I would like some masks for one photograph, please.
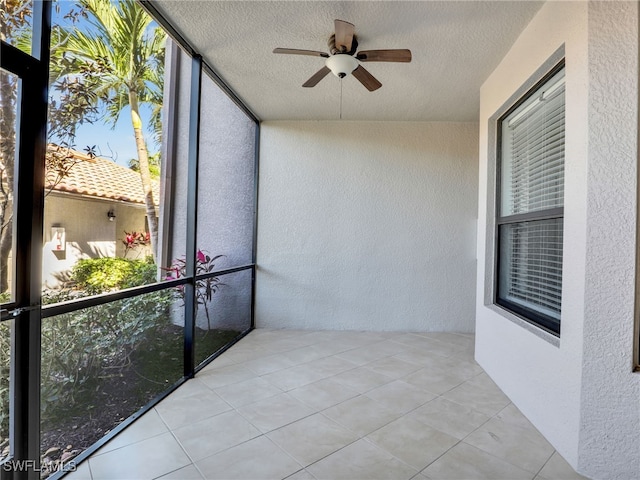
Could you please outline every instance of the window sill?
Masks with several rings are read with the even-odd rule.
[[[495,304],[485,304],[485,307],[501,316],[502,317],[514,323],[550,344],[558,348],[560,347],[560,338],[538,327],[500,306]]]

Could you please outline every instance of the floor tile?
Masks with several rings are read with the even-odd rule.
[[[207,386],[203,383],[197,378],[194,378],[184,383],[178,388],[172,392],[168,398],[187,397],[195,394],[208,393],[213,390]],[[216,359],[216,363],[217,361],[220,359]]]
[[[375,345],[360,347],[346,351],[336,355],[337,358],[341,358],[350,361],[356,365],[361,366],[384,357],[390,356],[391,355],[377,348],[378,344],[373,344]]]
[[[470,407],[475,410],[490,416],[494,415],[506,407],[511,402],[505,394],[497,388],[494,383],[478,377],[471,379],[443,394],[444,398]]]
[[[422,474],[423,473],[419,473],[415,476],[411,478],[413,479],[410,480],[433,480],[428,477]]]
[[[398,359],[426,368],[434,368],[445,369],[449,364],[449,357],[444,357],[424,349],[407,346],[404,346],[404,348],[393,356]]]
[[[498,419],[493,418],[465,438],[465,442],[525,470],[536,473],[541,469],[554,452],[554,448],[536,431],[532,429],[513,426]]]
[[[385,332],[345,331],[341,334],[341,341],[353,349],[373,345],[385,339]]]
[[[349,361],[334,356],[330,356],[309,362],[304,366],[310,370],[308,371],[317,372],[323,378],[336,375],[355,368],[358,366]]]
[[[242,363],[241,365],[249,369],[258,375],[263,375],[285,369],[296,365],[293,361],[282,354],[274,354],[269,356],[254,360]]]
[[[475,430],[491,418],[466,406],[452,402],[440,397],[433,400],[420,407],[407,415],[432,427],[456,438],[462,439]]]
[[[324,411],[323,414],[361,436],[365,436],[392,421],[396,419],[401,415],[395,410],[387,407],[365,396],[358,396],[339,404]]]
[[[307,466],[355,441],[359,438],[355,433],[338,424],[319,413],[270,432],[267,436],[302,465]]]
[[[185,451],[193,461],[198,460],[239,444],[261,435],[261,432],[235,411],[230,411],[178,429],[173,432]]]
[[[155,409],[163,420],[171,430],[211,417],[223,412],[231,410],[231,406],[223,400],[213,391],[207,390],[208,391],[193,394],[188,396],[178,395],[172,395],[155,407]]]
[[[393,341],[413,347],[422,349],[429,352],[446,357],[449,357],[455,355],[460,352],[466,350],[466,348],[437,341],[426,338],[417,334],[409,333],[398,337],[393,338]]]
[[[358,392],[330,378],[327,378],[289,391],[288,394],[304,403],[317,411],[321,411],[349,399],[359,395]]]
[[[65,476],[66,479],[71,480],[92,480],[91,471],[90,472],[89,462],[85,460],[81,464],[77,465],[75,471],[71,472]]]
[[[459,480],[463,479],[484,480],[531,480],[534,475],[474,447],[462,442],[452,448],[445,454],[421,472],[434,480]]]
[[[315,411],[306,405],[286,393],[283,393],[240,408],[238,412],[252,424],[264,433],[271,431],[315,413]]]
[[[360,393],[364,393],[375,388],[393,381],[394,379],[388,376],[371,370],[365,367],[359,367],[332,377],[332,379]]]
[[[238,364],[268,356],[272,353],[262,346],[258,346],[241,343],[234,348],[227,350],[224,354],[225,358],[237,364]]]
[[[345,331],[337,330],[317,330],[315,331],[309,331],[304,337],[309,343],[314,345],[327,342],[338,343],[342,342],[344,337],[348,336],[349,332]]]
[[[517,427],[535,429],[535,428],[527,418],[511,403],[494,416],[496,418],[510,425],[517,426]]]
[[[339,338],[333,340],[328,340],[321,342],[313,344],[313,348],[321,353],[325,356],[330,356],[350,350],[354,348],[349,342],[343,341]]]
[[[210,363],[205,367],[204,367],[203,371],[208,371],[236,364],[231,358],[226,355],[229,350],[228,350],[215,358],[215,360]]]
[[[306,363],[265,375],[261,377],[283,391],[288,391],[314,382],[326,377],[327,375],[320,371],[308,368],[309,363]]]
[[[92,456],[70,479],[95,480],[102,478],[146,478],[189,479],[216,478],[315,480],[319,478],[346,478],[353,480],[376,478],[427,480],[489,478],[555,480],[580,478],[480,368],[473,358],[473,335],[450,333],[339,332],[323,331],[254,330]]]
[[[168,432],[169,430],[156,411],[152,409],[137,420],[99,450],[100,454],[111,450],[135,443]]]
[[[311,473],[304,469],[303,469],[285,478],[287,479],[284,480],[316,480]]]
[[[220,368],[204,369],[196,375],[197,379],[210,388],[218,388],[227,385],[240,382],[255,377],[255,373],[241,365],[231,365]]]
[[[404,414],[436,398],[436,395],[404,382],[400,380],[395,381],[376,388],[366,393],[366,396],[384,405],[388,408],[402,414]]]
[[[157,480],[204,480],[204,478],[195,466],[192,464],[187,466],[169,473],[160,477],[157,477]]]
[[[306,335],[296,335],[294,336],[286,337],[284,338],[274,339],[266,344],[262,348],[270,353],[277,353],[289,351],[308,346],[310,342],[306,337]],[[263,343],[260,340],[258,343],[259,344]]]
[[[296,461],[284,452],[265,436],[261,436],[242,444],[196,462],[198,468],[207,480],[241,480],[282,479],[298,471],[302,468]]]
[[[170,432],[93,457],[89,461],[93,480],[106,480],[110,479],[119,480],[126,478],[133,478],[137,480],[152,479],[190,464],[190,460]]]
[[[215,389],[215,392],[224,400],[232,406],[236,408],[282,393],[283,391],[261,378],[257,377]]]
[[[410,419],[406,417],[401,417],[367,436],[366,439],[418,470],[423,469],[459,442],[459,440],[419,422]]]
[[[469,375],[459,372],[451,372],[445,369],[427,367],[419,370],[403,378],[404,381],[418,387],[439,395],[449,391],[459,386],[469,379]]]
[[[576,473],[573,469],[558,452],[554,452],[554,453],[541,470],[538,475],[543,478],[549,480],[586,480],[586,477]]]
[[[474,361],[468,361],[456,355],[451,357],[441,358],[439,364],[439,368],[444,369],[452,373],[460,374],[468,379],[470,379],[478,376],[484,372],[482,368]]]
[[[469,348],[473,348],[475,344],[474,337],[462,334],[447,332],[426,332],[424,333],[417,333],[417,335],[422,336],[429,339],[451,344],[460,347]]]
[[[369,363],[366,367],[373,371],[396,379],[400,379],[413,372],[421,368],[414,364],[409,363],[394,357],[386,357]]]
[[[296,365],[298,365],[327,356],[325,353],[320,351],[316,349],[311,345],[310,346],[306,346],[293,350],[282,352],[283,356],[291,361]]]
[[[310,473],[319,480],[348,480],[361,479],[374,480],[378,479],[385,480],[392,479],[397,480],[410,479],[416,475],[417,470],[401,462],[385,451],[362,439],[323,459],[307,468]]]

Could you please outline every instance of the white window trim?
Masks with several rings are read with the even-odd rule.
[[[500,306],[495,304],[496,292],[497,238],[496,219],[497,207],[496,198],[498,181],[497,180],[497,155],[499,147],[497,143],[498,120],[535,86],[565,58],[565,49],[563,44],[523,83],[488,120],[488,145],[486,213],[485,244],[485,251],[484,260],[485,264],[484,287],[484,306],[504,318],[518,325],[527,331],[555,346],[560,347],[560,338]]]

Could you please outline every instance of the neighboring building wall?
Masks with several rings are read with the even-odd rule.
[[[125,248],[123,241],[127,232],[147,233],[147,230],[145,221],[146,217],[146,210],[144,205],[136,205],[120,203],[116,203],[112,205],[117,218],[111,223],[116,223],[115,240],[116,256],[134,260],[144,260],[148,255],[152,255],[152,251],[150,246],[139,246],[132,249],[125,253]]]
[[[546,2],[481,89],[479,206],[476,357],[483,368],[574,468],[591,478],[636,478],[640,468],[640,375],[632,373],[634,317],[635,234],[636,230],[638,23],[636,2]],[[564,45],[566,62],[566,128],[564,244],[561,340],[524,326],[506,312],[492,305],[495,192],[495,156],[490,154],[496,142],[490,132],[491,118],[546,61]]]
[[[256,297],[256,322],[259,327],[317,329],[473,332],[474,326],[475,244],[477,173],[477,123],[354,122],[336,121],[332,122],[263,122],[261,129],[258,237],[258,265]]]
[[[145,207],[65,193],[52,192],[46,197],[44,213],[43,281],[43,287],[48,288],[56,288],[68,281],[71,269],[80,258],[113,257],[120,254],[119,247],[125,231],[144,229]],[[66,247],[65,251],[56,251],[52,237],[52,227],[61,227],[65,228]],[[109,221],[107,213],[112,208],[116,216],[115,221]],[[134,259],[136,254],[132,252],[127,256]]]

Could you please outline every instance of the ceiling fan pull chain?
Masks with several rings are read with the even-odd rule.
[[[339,79],[340,83],[340,102],[339,115],[339,119],[342,120],[342,92],[343,88],[342,87],[342,78]]]

